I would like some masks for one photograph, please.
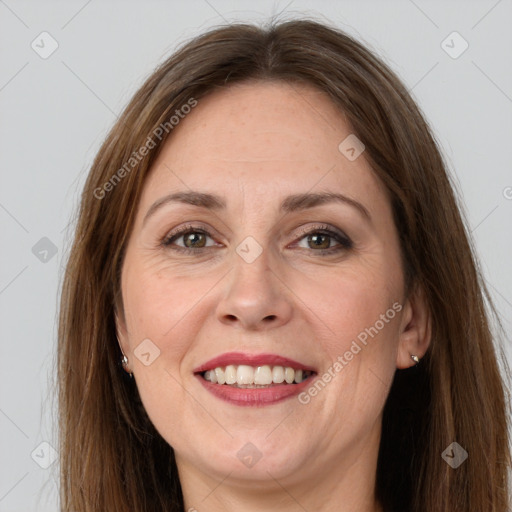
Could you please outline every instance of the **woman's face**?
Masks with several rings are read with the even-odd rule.
[[[233,471],[231,478],[292,483],[323,474],[376,463],[382,410],[396,369],[412,365],[409,353],[415,353],[415,308],[405,297],[398,237],[384,186],[375,177],[343,117],[326,96],[312,88],[273,82],[257,82],[226,88],[203,99],[173,131],[147,179],[128,246],[122,272],[124,319],[118,321],[120,339],[147,413],[161,435],[174,448],[181,473],[192,470],[220,480]],[[314,373],[302,383],[287,383],[287,379],[301,381],[300,368]],[[256,381],[259,387],[241,384]]]

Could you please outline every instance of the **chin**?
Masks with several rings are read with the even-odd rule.
[[[231,472],[233,477],[241,480],[266,481],[273,478],[284,478],[297,472],[307,462],[307,456],[297,450],[297,443],[290,443],[290,438],[286,441],[277,437],[272,443],[266,438],[269,431],[259,434],[253,433],[233,439],[222,450],[217,443],[216,448],[209,458],[209,465],[212,460],[216,461],[212,470],[221,474],[223,478]],[[205,467],[205,460],[198,467]]]

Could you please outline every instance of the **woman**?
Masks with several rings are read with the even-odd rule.
[[[133,98],[101,148],[85,184],[76,234],[63,286],[59,343],[62,511],[280,510],[421,512],[474,511],[505,512],[508,506],[510,451],[507,429],[508,397],[499,369],[484,301],[487,296],[440,152],[420,111],[396,76],[377,57],[344,33],[312,21],[290,21],[264,29],[242,24],[216,29],[188,43],[156,70]]]

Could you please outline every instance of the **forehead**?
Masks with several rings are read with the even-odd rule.
[[[363,155],[352,162],[340,152],[339,146],[352,132],[342,113],[325,93],[310,86],[267,81],[239,84],[213,93],[198,101],[198,105],[175,127],[155,163],[146,183],[143,202],[164,192],[190,189],[216,192],[235,187],[263,200],[271,190],[284,190],[288,193],[301,193],[314,189],[342,189],[345,193],[372,195],[379,194],[382,188]]]

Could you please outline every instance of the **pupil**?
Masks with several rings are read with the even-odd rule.
[[[196,242],[200,241],[204,234],[200,233],[190,233],[186,235],[185,236],[185,245],[188,247],[192,246],[193,247],[201,247],[204,245],[202,244],[197,244],[196,246]]]
[[[326,235],[320,234],[316,234],[318,235],[312,235],[310,236],[310,240],[314,245],[314,246],[318,248],[319,247],[324,249],[329,248],[329,237]]]

